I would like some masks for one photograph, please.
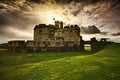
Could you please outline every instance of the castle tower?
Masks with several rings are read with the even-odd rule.
[[[63,22],[61,20],[60,24],[60,28],[63,28]]]
[[[55,24],[56,28],[59,28],[59,21],[55,21]]]

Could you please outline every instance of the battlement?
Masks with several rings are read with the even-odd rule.
[[[11,51],[16,52],[14,51],[19,51],[23,52],[27,51],[27,52],[31,51],[29,52],[40,51],[65,51],[76,50],[74,51],[80,50],[79,47],[81,42],[79,41],[81,40],[80,37],[80,30],[79,26],[75,25],[74,25],[63,27],[63,22],[61,21],[55,21],[55,24],[54,25],[48,24],[50,25],[42,24],[36,25],[34,28],[34,40],[29,40],[25,42],[26,41],[9,41],[8,44],[8,50]],[[77,48],[74,48],[75,47]]]
[[[9,41],[8,44],[8,51],[15,52],[24,52],[24,49],[26,45],[25,46],[25,41],[21,40],[16,40],[14,41]]]
[[[84,44],[89,44],[94,45],[91,43],[97,42],[96,38],[91,38],[91,41],[86,41],[82,40],[82,37],[80,35],[80,27],[78,25],[74,25],[66,26],[63,27],[63,22],[59,21],[55,21],[55,24],[54,25],[48,24],[50,25],[42,24],[36,25],[34,28],[34,40],[29,40],[25,42],[24,40],[20,40],[10,41],[8,43],[8,51],[16,52],[20,51],[18,52],[33,52],[50,51],[79,51],[84,50]],[[94,49],[94,46],[91,48]],[[105,39],[104,41],[106,41]]]
[[[47,24],[40,24],[35,26],[34,29],[34,40],[29,40],[25,42],[24,40],[20,40],[10,41],[8,43],[8,51],[15,52],[34,52],[49,51],[53,51],[51,52],[56,51],[84,51],[84,45],[87,44],[91,45],[91,51],[98,51],[99,49],[103,49],[99,46],[97,45],[101,44],[105,44],[106,45],[110,43],[106,43],[108,39],[109,38],[101,38],[101,41],[98,42],[95,37],[91,38],[91,40],[89,41],[85,41],[83,40],[81,35],[80,34],[80,27],[77,25],[75,25],[63,26],[63,22],[61,21],[55,21],[55,22],[54,26],[53,24],[45,25]]]

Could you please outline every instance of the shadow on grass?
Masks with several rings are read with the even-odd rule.
[[[90,52],[53,52],[55,53],[50,52],[32,53],[14,53],[8,52],[5,50],[0,50],[0,61],[3,61],[3,63],[0,63],[0,71],[2,74],[2,78],[0,75],[0,80],[40,80],[80,80],[119,80],[119,68],[120,62],[119,64],[120,58],[119,54],[120,52],[120,45],[110,45],[105,49],[92,55],[92,53]],[[1,66],[1,65],[5,65],[6,66]]]
[[[35,63],[43,61],[54,60],[56,59],[67,58],[78,56],[82,56],[89,55],[93,54],[93,53],[89,51],[81,52],[41,52],[37,53],[39,52],[34,53],[36,52],[30,53],[26,53],[28,52],[22,53],[18,52],[14,53],[12,52],[8,52],[7,49],[0,49],[0,61],[1,65],[17,65],[29,63]]]

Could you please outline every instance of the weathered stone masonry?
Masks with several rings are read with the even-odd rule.
[[[63,27],[63,22],[59,21],[55,21],[55,25],[51,25],[41,24],[35,26],[34,29],[34,40],[29,40],[25,42],[24,40],[22,41],[17,40],[15,41],[9,41],[8,44],[8,51],[15,52],[33,52],[50,51],[84,51],[84,44],[90,44],[91,46],[91,50],[95,51],[94,50],[96,49],[95,44],[98,41],[94,38],[91,38],[91,41],[85,42],[86,41],[82,40],[82,36],[80,36],[80,30],[79,26],[75,25],[67,26]]]
[[[35,26],[34,29],[34,40],[30,40],[26,42],[24,41],[9,41],[8,44],[8,50],[11,51],[15,52],[18,51],[24,52],[25,51],[30,52],[37,51],[35,52],[44,51],[79,51],[80,49],[80,43],[81,45],[80,40],[81,40],[80,37],[81,39],[80,34],[80,30],[79,26],[76,25],[68,26],[63,27],[63,22],[57,21],[55,21],[55,25],[51,25],[41,24]]]

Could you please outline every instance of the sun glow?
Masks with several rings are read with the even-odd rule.
[[[54,22],[55,20],[64,21],[64,16],[63,18],[62,14],[52,11],[50,11],[46,14],[46,18],[48,22],[48,23],[53,24],[54,24]]]

